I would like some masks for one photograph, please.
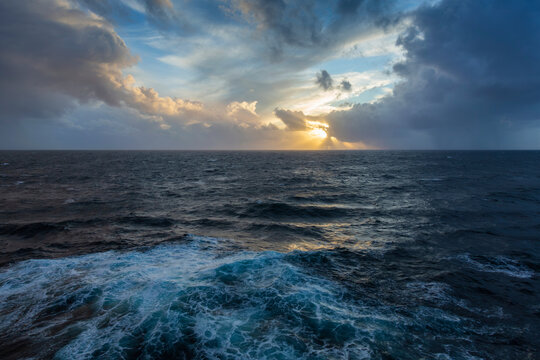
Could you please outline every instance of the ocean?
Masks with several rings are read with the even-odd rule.
[[[477,359],[539,359],[540,337],[540,151],[316,151],[312,152],[128,151],[4,151],[0,153],[0,359]]]

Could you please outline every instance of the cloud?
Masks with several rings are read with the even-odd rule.
[[[249,102],[244,101],[242,102],[235,101],[227,104],[227,115],[231,118],[235,120],[241,126],[247,127],[260,125],[260,118],[256,111],[257,101]]]
[[[236,11],[250,23],[254,23],[262,35],[273,58],[278,60],[285,56],[286,48],[291,47],[297,49],[329,49],[339,45],[359,34],[368,32],[374,28],[389,27],[396,24],[401,18],[400,12],[396,11],[395,0],[340,0],[331,4],[324,0],[306,1],[268,0],[230,0],[230,12]]]
[[[0,69],[2,76],[0,87],[0,95],[1,121],[30,117],[35,118],[56,118],[81,103],[101,101],[111,106],[127,106],[149,115],[177,116],[202,111],[202,103],[168,97],[160,97],[154,89],[134,85],[135,81],[132,76],[124,76],[122,71],[136,63],[137,59],[132,55],[124,42],[104,19],[61,1],[48,0],[33,3],[9,0],[0,2],[0,15],[3,26],[0,31],[3,47],[0,56]]]
[[[458,1],[444,0],[430,5],[423,6],[414,13],[411,24],[398,40],[405,53],[405,59],[394,66],[394,70],[403,80],[395,86],[392,94],[375,103],[355,105],[351,110],[331,112],[327,117],[332,135],[343,141],[360,141],[375,147],[408,148],[472,148],[539,147],[540,141],[523,144],[521,135],[526,128],[533,130],[540,128],[540,26],[540,3],[531,1],[511,2],[498,0]]]
[[[288,130],[295,131],[307,130],[305,116],[302,112],[298,111],[294,111],[281,109],[276,109],[274,113],[287,127]]]
[[[322,70],[322,71],[316,74],[316,79],[315,83],[320,86],[320,87],[326,91],[332,89],[333,85],[333,80],[329,73],[325,70]]]
[[[287,130],[294,131],[303,131],[315,129],[322,128],[326,130],[328,126],[323,116],[314,116],[306,115],[301,111],[295,111],[280,109],[279,108],[274,111],[275,116],[279,118],[286,126]]]
[[[130,53],[122,39],[101,19],[89,16],[60,2],[44,1],[34,3],[8,0],[0,2],[0,20],[3,24],[0,30],[2,41],[2,50],[0,54],[0,69],[2,76],[0,87],[0,101],[3,117],[33,116],[38,117],[50,117],[61,113],[67,108],[73,105],[71,99],[75,98],[82,102],[99,99],[111,105],[119,105],[118,92],[113,84],[116,80],[121,79],[121,69],[135,63],[136,59]]]
[[[0,36],[2,47],[0,54],[0,141],[26,136],[31,147],[53,122],[59,129],[46,132],[74,145],[70,138],[82,139],[85,127],[98,144],[107,127],[120,135],[122,144],[128,144],[128,133],[147,148],[152,140],[171,147],[216,146],[225,147],[226,141],[245,147],[273,143],[283,149],[296,132],[322,128],[337,139],[377,147],[408,148],[470,148],[539,147],[540,117],[540,3],[531,1],[433,1],[411,12],[396,1],[350,0],[296,2],[287,0],[237,0],[176,2],[172,0],[43,0],[34,2],[7,0],[0,1]],[[375,69],[363,70],[361,57],[385,57]],[[285,126],[266,125],[273,113]],[[119,34],[123,35],[130,47],[145,59],[139,63]],[[395,64],[390,75],[385,75],[381,68]],[[31,126],[16,126],[26,119],[34,119]],[[323,67],[317,78],[317,86],[313,82],[313,73]],[[407,26],[394,47],[392,40]],[[307,115],[333,111],[324,117]],[[391,89],[397,75],[402,81]],[[141,86],[141,81],[154,87]]]
[[[256,127],[246,127],[231,121],[199,122],[189,123],[172,121],[167,123],[154,122],[135,109],[114,107],[102,103],[94,105],[86,104],[79,106],[69,113],[59,118],[63,126],[50,121],[41,121],[29,119],[23,120],[25,127],[14,127],[8,131],[0,131],[0,149],[145,149],[291,149],[306,148],[297,140],[304,139],[294,132],[284,131],[272,125],[264,125]],[[24,131],[29,128],[33,128],[31,132]],[[5,124],[10,126],[15,124]]]
[[[322,71],[316,74],[316,79],[315,83],[321,88],[326,91],[328,90],[332,90],[334,81],[330,74],[325,70],[320,70]],[[348,80],[344,79],[340,83],[337,87],[340,91],[348,92],[352,91],[352,84]]]
[[[245,17],[250,21],[255,23],[259,29],[271,33],[272,39],[276,47],[281,43],[285,43],[290,45],[307,46],[320,43],[323,39],[323,19],[317,16],[315,9],[315,2],[291,2],[279,0],[274,1],[258,0],[237,0],[232,2],[232,6],[237,8],[241,13]]]
[[[165,33],[169,32],[185,35],[193,33],[195,28],[175,7],[171,0],[141,0],[125,2],[121,0],[70,0],[80,7],[89,10],[113,23],[137,23],[138,17],[144,16],[147,22],[156,28],[161,30]]]
[[[203,105],[199,102],[169,97],[160,97],[156,90],[142,86],[138,87],[133,85],[136,80],[129,74],[119,86],[123,93],[122,99],[125,104],[138,110],[145,114],[152,115],[174,116],[203,111]]]
[[[0,19],[3,25],[0,30],[3,48],[0,54],[0,134],[1,147],[18,148],[24,147],[85,148],[105,147],[114,148],[113,139],[118,140],[121,147],[224,148],[272,147],[271,143],[278,147],[288,147],[280,135],[291,141],[291,137],[274,126],[265,124],[256,112],[257,100],[233,101],[226,105],[218,102],[207,108],[201,102],[160,95],[156,89],[139,85],[133,76],[123,74],[139,60],[130,51],[108,20],[74,3],[60,0],[46,0],[34,3],[7,0],[0,3]],[[129,144],[129,137],[134,140]]]
[[[167,74],[161,76],[159,88],[163,88],[169,81],[174,84],[169,92],[180,91],[185,96],[203,99],[205,103],[216,102],[228,103],[239,100],[251,102],[256,100],[258,112],[262,117],[269,117],[277,106],[291,108],[290,102],[301,97],[313,96],[317,92],[311,75],[320,63],[334,58],[348,48],[386,32],[389,28],[374,21],[379,17],[400,17],[393,1],[374,1],[368,0],[359,5],[356,12],[334,14],[339,2],[313,1],[309,2],[228,0],[214,1],[201,0],[196,2],[173,2],[174,7],[194,24],[198,24],[196,35],[185,37],[173,32],[153,35],[149,45],[159,47],[159,60],[180,69],[182,75],[173,79]],[[323,24],[322,33],[327,40],[322,42],[311,40],[310,30],[312,22]],[[374,10],[375,3],[385,3],[380,10]],[[397,33],[393,27],[389,36],[395,39]],[[313,8],[313,13],[302,12],[304,8]],[[297,20],[298,16],[309,20]],[[372,17],[367,14],[378,13]]]
[[[177,12],[171,0],[141,0],[144,4],[148,21],[158,28],[165,30],[171,30],[179,32],[184,35],[188,34],[196,30],[194,26],[183,16],[181,12]]]
[[[145,5],[148,12],[158,17],[166,17],[168,13],[172,11],[174,9],[173,5],[170,0],[142,0]]]
[[[348,92],[352,91],[352,87],[351,83],[347,80],[342,80],[339,87],[340,87],[341,90]]]
[[[127,5],[124,1],[114,0],[71,0],[81,8],[85,8],[98,15],[108,20],[109,22],[114,23],[126,21],[127,22],[131,22],[135,21],[133,11],[134,9]],[[144,10],[144,6],[138,6],[138,10]]]
[[[0,38],[3,42],[0,57],[0,131],[3,140],[17,141],[36,148],[39,142],[54,147],[79,144],[68,139],[81,139],[84,128],[97,144],[103,143],[100,137],[112,138],[97,130],[109,127],[112,132],[125,131],[145,145],[151,129],[157,133],[155,140],[164,145],[163,133],[173,134],[186,143],[212,130],[211,134],[216,137],[219,129],[224,131],[223,141],[237,142],[234,131],[255,137],[240,143],[259,147],[258,137],[274,141],[276,147],[282,148],[290,146],[278,134],[289,141],[293,138],[291,133],[270,125],[273,109],[284,100],[307,99],[315,92],[311,68],[321,61],[332,57],[352,39],[356,42],[381,28],[369,15],[374,11],[383,18],[394,11],[390,4],[386,10],[372,10],[371,0],[358,5],[352,16],[345,12],[330,16],[328,3],[323,1],[304,3],[285,1],[218,1],[176,2],[172,0],[41,0],[36,2],[5,0],[0,2]],[[155,66],[153,59],[181,59],[182,68],[172,77],[170,65]],[[42,133],[61,139],[58,144],[41,138]],[[140,62],[128,47],[124,39],[146,61]],[[302,114],[305,129],[311,129],[308,121],[317,121]],[[143,86],[141,80],[160,89]],[[182,94],[181,98],[162,94]],[[184,99],[194,97],[205,102]],[[127,138],[122,137],[121,144],[127,144]],[[101,121],[93,121],[93,116],[98,116]],[[337,3],[329,6],[337,10]],[[268,51],[279,57],[268,56]]]

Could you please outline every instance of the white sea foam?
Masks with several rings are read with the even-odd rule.
[[[469,264],[477,270],[485,272],[500,273],[509,276],[519,278],[531,278],[535,274],[533,270],[513,259],[503,256],[497,256],[489,258],[482,258],[472,259],[469,254],[463,254],[456,257],[460,260]]]
[[[245,251],[223,252],[223,239],[191,235],[187,243],[162,245],[144,251],[108,252],[51,260],[27,260],[0,271],[0,335],[5,339],[31,336],[42,357],[54,356],[59,359],[114,358],[161,358],[186,356],[204,359],[369,359],[387,340],[399,345],[408,334],[407,327],[441,326],[452,329],[459,335],[460,319],[439,309],[424,306],[412,311],[412,317],[397,314],[394,309],[383,304],[379,306],[367,305],[346,296],[347,292],[342,286],[326,278],[315,275],[289,261],[302,253],[252,252]],[[438,282],[418,285],[432,299],[444,298],[448,290]],[[53,354],[45,353],[54,346],[58,347]],[[397,354],[404,349],[397,345]]]
[[[54,316],[56,326],[64,324],[63,337],[76,328],[81,332],[56,354],[57,358],[90,358],[103,349],[103,356],[117,358],[129,353],[131,348],[143,340],[146,354],[172,351],[168,347],[179,341],[189,342],[186,337],[194,336],[199,340],[198,350],[210,357],[227,356],[246,359],[274,358],[280,354],[286,358],[296,358],[299,345],[309,352],[328,358],[351,355],[355,358],[367,358],[366,345],[355,344],[356,330],[348,316],[353,313],[347,307],[339,305],[339,289],[327,281],[310,277],[283,260],[284,254],[243,252],[225,256],[216,256],[205,251],[217,245],[218,239],[193,236],[189,245],[160,246],[148,251],[109,252],[55,260],[32,260],[19,263],[0,273],[0,311],[2,315],[1,334],[16,332],[34,333],[43,336],[51,324],[43,321],[43,314],[55,312],[59,307],[64,309]],[[315,325],[328,322],[332,328],[343,326],[352,333],[339,342],[340,346],[326,350],[324,345],[300,344],[304,341],[295,334],[296,329],[286,329],[280,316],[281,310],[293,317],[310,316]],[[91,313],[75,325],[68,325],[70,317],[84,310]],[[277,301],[275,310],[268,306],[267,301]],[[328,341],[333,336],[329,328]]]

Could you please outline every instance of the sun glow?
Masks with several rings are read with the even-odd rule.
[[[313,137],[314,138],[321,139],[325,139],[328,135],[326,131],[322,128],[315,128],[309,131],[309,135]]]
[[[328,135],[327,132],[329,126],[326,122],[314,120],[307,120],[306,123],[307,127],[311,130],[308,130],[308,135],[312,138],[320,140],[322,140],[326,139]]]

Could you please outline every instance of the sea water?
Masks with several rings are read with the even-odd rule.
[[[538,271],[540,267],[540,152],[326,152],[0,152],[0,335],[0,359],[38,358],[87,359],[523,359],[538,357],[540,308]]]

